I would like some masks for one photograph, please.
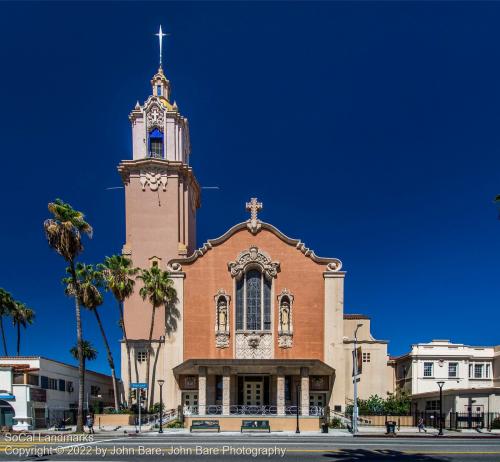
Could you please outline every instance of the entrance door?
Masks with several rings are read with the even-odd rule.
[[[244,381],[244,401],[245,405],[250,406],[259,406],[263,404],[263,380],[259,381]]]
[[[324,393],[312,393],[309,398],[310,414],[311,415],[323,415],[324,408],[326,404],[326,394]]]
[[[198,410],[198,393],[196,392],[183,392],[182,395],[183,412],[186,415],[196,414]]]

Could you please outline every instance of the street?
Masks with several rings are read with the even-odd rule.
[[[138,436],[114,435],[109,436],[97,435],[92,441],[72,442],[54,442],[38,440],[28,441],[12,441],[5,437],[0,440],[0,460],[63,461],[100,461],[104,460],[121,461],[142,460],[158,461],[166,458],[185,461],[199,460],[214,461],[225,460],[229,461],[272,460],[300,461],[304,460],[343,461],[413,461],[420,462],[500,460],[500,439],[471,439],[395,438],[365,438],[335,437],[324,435],[307,436],[283,435],[234,434],[194,435],[186,434],[162,435],[151,434]],[[70,437],[76,435],[64,435]]]

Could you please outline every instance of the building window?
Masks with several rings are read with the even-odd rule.
[[[48,389],[55,390],[59,389],[58,388],[58,383],[57,379],[49,378],[48,379]]]
[[[74,391],[73,384],[71,381],[67,381],[66,384],[66,391],[68,392],[72,392]]]
[[[65,391],[66,385],[66,384],[65,380],[61,379],[60,378],[58,382],[59,388],[58,386],[59,391]]]
[[[223,378],[221,375],[217,375],[216,378],[216,392],[215,396],[216,404],[222,404],[223,398]]]
[[[364,363],[370,363],[371,361],[371,353],[367,352],[366,353],[362,353],[362,359]]]
[[[426,401],[426,408],[425,406],[426,411],[435,411],[440,409],[439,404],[439,400],[433,400],[431,401]]]
[[[154,129],[149,136],[149,149],[150,157],[155,158],[163,158],[163,134],[159,129]]]
[[[157,85],[157,96],[161,96],[162,94],[162,89],[161,85]]]
[[[147,351],[145,350],[141,350],[136,352],[136,358],[138,362],[146,362],[147,360]]]
[[[254,331],[271,329],[271,280],[262,272],[256,269],[251,269],[244,273],[240,279],[236,281],[236,330],[250,330]]]
[[[28,374],[28,384],[31,385],[35,386],[39,386],[39,376],[37,375],[32,374]]]
[[[100,393],[100,387],[93,385],[91,386],[91,390],[90,392],[91,396],[98,397]]]
[[[424,371],[423,376],[426,377],[433,377],[433,363],[431,362],[424,362]]]
[[[483,369],[484,365],[482,364],[474,364],[474,378],[478,379],[483,378]]]
[[[448,365],[448,377],[450,378],[454,378],[458,377],[458,363],[454,362],[450,362]]]
[[[486,364],[485,367],[485,378],[490,378],[490,370],[491,366],[490,364]]]
[[[41,388],[46,389],[48,389],[48,377],[44,376],[42,376],[40,377],[41,381],[41,385],[40,383]]]

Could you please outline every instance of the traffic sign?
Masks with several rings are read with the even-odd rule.
[[[130,387],[133,389],[147,389],[148,387],[147,383],[131,383]]]

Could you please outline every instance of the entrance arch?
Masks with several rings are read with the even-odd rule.
[[[6,426],[7,427],[12,427],[14,424],[13,420],[15,416],[15,412],[13,408],[8,402],[4,400],[0,400],[0,427]]]

